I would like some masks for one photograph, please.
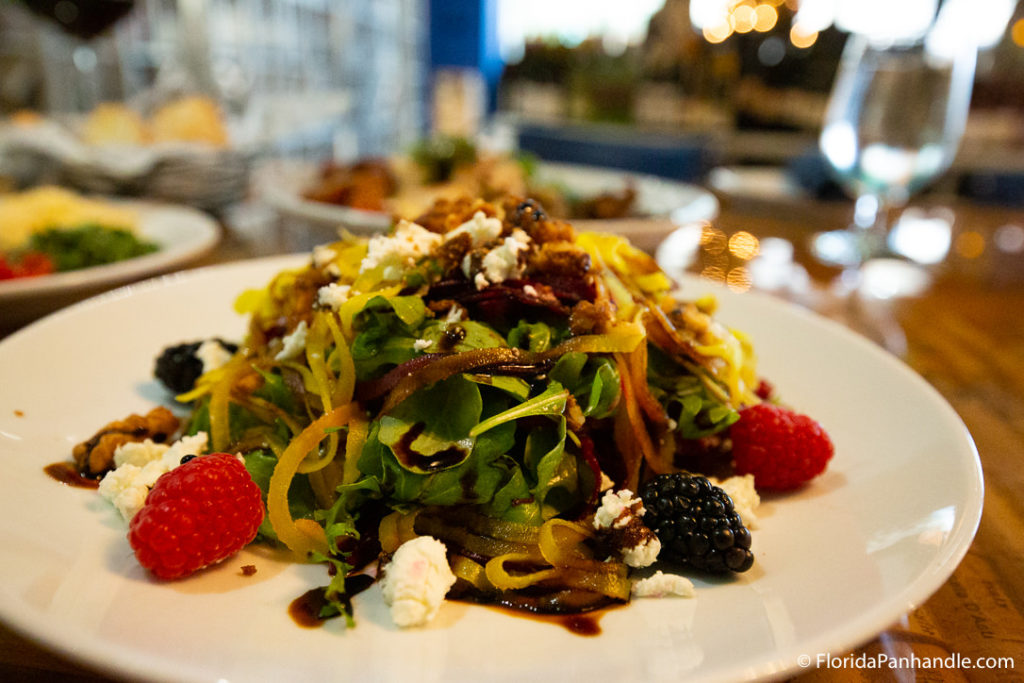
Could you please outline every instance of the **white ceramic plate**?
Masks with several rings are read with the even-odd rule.
[[[638,247],[651,250],[672,230],[682,224],[713,219],[719,212],[719,203],[713,194],[697,186],[647,175],[586,166],[542,163],[537,170],[540,181],[560,183],[573,192],[584,196],[622,190],[631,182],[638,192],[636,203],[637,212],[644,217],[596,221],[572,221],[580,229],[599,229],[626,235]],[[340,226],[357,233],[373,233],[385,230],[391,223],[389,215],[378,212],[361,210],[309,200],[302,197],[302,191],[314,183],[318,172],[318,166],[307,162],[277,160],[261,166],[254,172],[256,185],[265,200],[283,216],[303,221],[321,227],[332,235]]]
[[[118,516],[93,491],[64,487],[42,474],[44,465],[69,458],[71,447],[108,421],[168,399],[150,378],[154,356],[166,344],[213,335],[238,338],[245,325],[230,309],[236,292],[263,284],[278,269],[299,262],[288,257],[196,270],[117,290],[44,319],[0,343],[0,456],[5,468],[0,484],[0,619],[45,645],[92,666],[133,679],[204,681],[319,680],[519,681],[524,680],[625,681],[736,680],[782,676],[798,670],[799,657],[841,653],[865,641],[922,602],[946,580],[968,548],[980,518],[983,492],[979,461],[972,440],[956,414],[929,385],[895,359],[837,325],[766,297],[721,292],[721,318],[754,336],[764,371],[791,404],[813,413],[831,433],[838,450],[828,472],[797,494],[766,500],[754,538],[755,568],[734,580],[698,581],[696,599],[640,600],[603,616],[600,637],[579,637],[556,625],[508,616],[488,608],[448,602],[428,628],[400,631],[392,625],[375,586],[355,599],[357,627],[347,631],[339,619],[315,631],[297,627],[286,612],[291,600],[327,579],[323,566],[292,566],[253,550],[182,582],[163,584],[152,580],[136,564]],[[704,294],[710,285],[686,279],[687,295]],[[252,578],[240,575],[243,563],[258,567]]]
[[[216,221],[207,214],[189,207],[151,202],[136,201],[123,203],[138,213],[140,235],[158,245],[159,249],[155,252],[131,259],[100,266],[42,276],[0,281],[0,309],[3,313],[0,327],[34,319],[72,301],[118,284],[151,276],[182,265],[201,256],[211,250],[219,240],[220,232]]]

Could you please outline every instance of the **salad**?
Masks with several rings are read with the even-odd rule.
[[[62,188],[45,186],[23,192],[0,197],[0,280],[10,279],[76,270],[120,261],[157,251],[157,245],[137,235],[137,217],[133,211],[101,200],[87,198]]]
[[[463,198],[436,203],[428,213],[369,240],[347,237],[314,250],[306,266],[277,274],[265,288],[240,294],[235,309],[249,316],[248,334],[236,344],[214,338],[168,346],[157,359],[155,372],[188,411],[182,420],[164,406],[108,424],[73,450],[75,465],[129,521],[129,540],[140,563],[160,579],[177,580],[229,556],[252,541],[286,546],[298,562],[320,562],[328,566],[317,609],[321,618],[343,615],[353,623],[352,595],[366,587],[373,564],[396,625],[415,626],[433,617],[447,597],[542,613],[581,613],[651,595],[693,595],[686,574],[732,574],[748,570],[756,560],[750,529],[756,525],[757,488],[784,490],[803,485],[826,468],[833,446],[819,424],[778,404],[772,387],[758,376],[753,348],[746,336],[714,320],[715,299],[680,300],[652,258],[615,235],[576,232],[528,198],[490,202]]]
[[[465,195],[498,201],[505,196],[526,194],[541,201],[549,216],[573,219],[613,219],[639,216],[636,189],[626,182],[618,189],[591,195],[579,194],[564,184],[544,179],[538,171],[538,160],[531,155],[487,152],[465,138],[437,137],[421,141],[411,149],[408,155],[389,159],[364,158],[348,164],[328,163],[320,169],[318,177],[303,193],[305,199],[369,211],[390,213],[400,216],[418,215],[440,199],[453,200]]]

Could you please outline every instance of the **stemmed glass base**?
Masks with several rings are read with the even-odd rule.
[[[895,212],[906,201],[895,201],[866,193],[858,197],[854,206],[853,223],[846,229],[829,231],[815,234],[811,242],[811,250],[814,256],[824,264],[846,268],[854,268],[872,259],[893,256],[888,246],[888,238]]]
[[[864,230],[845,229],[818,233],[813,236],[811,243],[811,250],[815,258],[824,264],[846,268],[853,268],[871,259],[891,255],[887,247],[885,238],[874,231]]]

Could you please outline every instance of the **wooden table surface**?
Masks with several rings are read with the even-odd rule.
[[[930,658],[1014,658],[1014,667],[989,670],[829,668],[806,672],[799,680],[1024,680],[1024,384],[1024,211],[924,198],[921,203],[929,212],[951,207],[955,216],[950,253],[944,262],[930,269],[934,284],[917,296],[872,304],[872,313],[896,324],[896,346],[906,362],[936,388],[960,414],[976,441],[985,473],[985,509],[978,533],[967,555],[952,577],[926,602],[851,655]],[[849,205],[844,202],[774,201],[722,197],[723,210],[713,226],[727,237],[744,230],[760,238],[781,237],[793,242],[797,261],[805,264],[818,293],[837,272],[814,266],[807,256],[805,242],[814,231],[842,226],[849,220]],[[89,681],[106,679],[43,649],[0,625],[0,680],[36,680]],[[272,225],[249,219],[246,226],[228,227],[219,249],[196,266],[267,254],[296,247],[312,237],[307,233],[281,233]],[[694,264],[695,270],[722,265],[719,256],[701,252]],[[846,318],[846,314],[815,298],[825,314]]]

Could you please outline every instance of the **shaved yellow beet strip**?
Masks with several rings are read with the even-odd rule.
[[[365,416],[360,411],[354,410],[349,425],[342,472],[342,482],[346,484],[353,483],[359,478],[359,472],[357,464],[367,438],[369,423]]]
[[[348,423],[357,410],[352,403],[334,409],[317,419],[292,440],[279,459],[270,481],[267,500],[268,518],[279,539],[300,558],[306,559],[311,552],[327,553],[327,545],[323,530],[317,523],[307,520],[293,520],[288,505],[288,490],[301,462],[310,451],[316,449],[321,440],[327,436],[326,430],[340,428]]]
[[[354,362],[347,343],[333,315],[328,315],[325,319],[335,343],[336,352],[339,363],[339,371],[337,381],[335,385],[333,398],[336,405],[340,405],[350,402],[353,396],[355,385],[355,371]]]
[[[212,389],[208,408],[210,427],[210,435],[213,451],[218,452],[223,451],[228,447],[230,440],[230,418],[229,407],[232,388],[240,371],[244,369],[245,358],[237,354],[229,363],[222,367],[224,372]]]

